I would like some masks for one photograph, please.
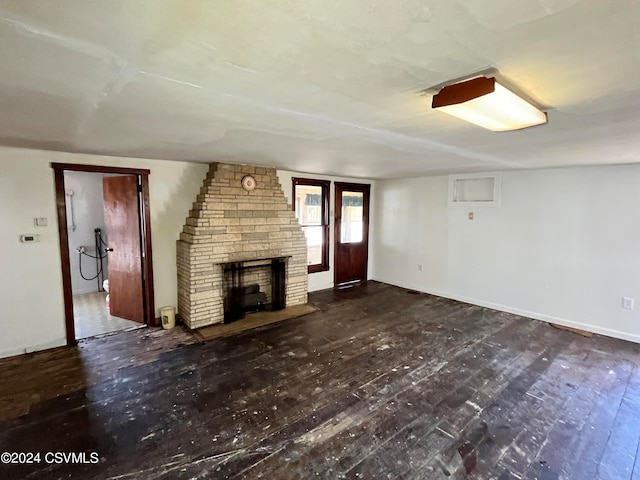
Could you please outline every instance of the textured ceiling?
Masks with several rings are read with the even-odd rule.
[[[0,144],[76,152],[207,162],[219,160],[267,165],[305,172],[383,178],[454,172],[633,162],[640,162],[640,0],[244,0],[108,1],[68,0],[27,1],[1,0],[0,9]],[[493,133],[430,109],[430,98],[416,95],[417,91],[491,67],[497,68],[505,79],[549,110],[549,124],[521,131]]]

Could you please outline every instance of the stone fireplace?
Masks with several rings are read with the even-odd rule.
[[[278,261],[284,271],[284,307],[307,303],[307,249],[305,237],[284,194],[277,178],[275,169],[255,166],[214,163],[210,168],[177,243],[178,297],[178,311],[185,324],[192,329],[223,322],[225,318],[225,304],[229,304],[228,292],[230,288],[224,274],[234,265],[251,266]],[[268,294],[268,300],[272,302],[272,288],[270,275],[247,268],[250,282],[263,283],[262,287]],[[241,184],[243,178],[248,175],[254,177],[257,186],[252,190],[244,190]]]

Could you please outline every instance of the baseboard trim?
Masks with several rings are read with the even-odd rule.
[[[488,308],[529,318],[549,323],[553,323],[591,332],[636,343],[640,343],[640,335],[633,334],[568,319],[531,311],[496,303],[490,302],[475,298],[458,295],[447,292],[420,287],[410,284],[400,284],[375,277],[374,280],[403,288],[419,291],[424,293]]]
[[[0,352],[0,358],[4,358],[9,357],[31,353],[44,350],[66,346],[66,338],[61,338],[53,341],[40,344],[13,349]]]
[[[82,295],[90,293],[102,293],[97,290],[97,287],[95,287],[91,289],[80,289],[76,291],[72,291],[72,295],[74,296],[78,295]]]

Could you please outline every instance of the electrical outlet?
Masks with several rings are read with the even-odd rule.
[[[622,307],[623,309],[632,310],[634,309],[634,305],[635,301],[633,298],[627,297],[622,297]]]
[[[85,253],[86,251],[86,247],[84,246],[78,246],[76,249],[77,252],[80,253]]]
[[[24,234],[20,236],[20,241],[23,243],[30,243],[39,242],[40,240],[40,236],[35,234]]]
[[[469,220],[473,220],[474,218],[474,214],[473,212],[469,212],[468,214],[468,218]]]

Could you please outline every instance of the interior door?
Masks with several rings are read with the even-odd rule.
[[[108,244],[108,271],[110,306],[111,315],[138,322],[144,323],[143,284],[142,275],[140,209],[138,191],[138,180],[136,175],[123,175],[103,178],[104,213]]]
[[[338,286],[358,282],[363,282],[367,280],[369,210],[370,185],[335,182],[335,220],[334,275],[334,284]]]

